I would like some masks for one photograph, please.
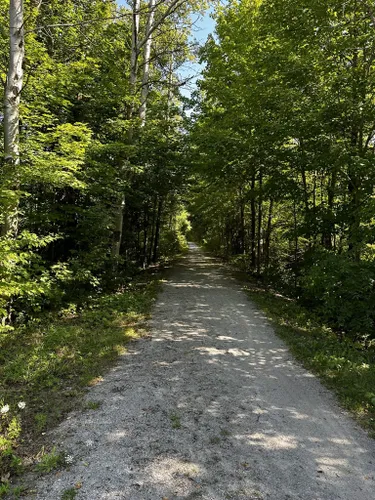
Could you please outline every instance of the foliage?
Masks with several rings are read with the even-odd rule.
[[[189,225],[182,201],[187,189],[186,133],[183,128],[179,68],[193,57],[189,37],[194,20],[191,15],[208,5],[204,0],[177,0],[170,10],[161,1],[156,4],[157,37],[153,36],[149,61],[144,46],[136,47],[136,65],[132,40],[135,24],[131,2],[122,7],[112,1],[76,0],[40,2],[27,0],[22,3],[23,14],[24,40],[13,48],[25,47],[24,78],[20,99],[4,99],[4,85],[0,89],[0,98],[3,108],[0,118],[0,140],[4,150],[12,150],[12,157],[0,154],[0,387],[10,405],[14,405],[19,391],[28,396],[27,427],[32,436],[40,434],[76,403],[75,396],[124,350],[123,344],[136,334],[132,325],[142,319],[151,304],[155,286],[135,284],[141,271],[186,248],[186,235]],[[3,21],[0,33],[0,77],[4,83],[15,58],[9,57],[9,22],[12,4],[5,0],[0,0],[0,11]],[[144,44],[152,39],[146,30],[148,10],[141,8],[138,38]],[[39,467],[47,471],[53,467],[54,457],[45,456]],[[9,127],[9,108],[21,119],[18,127]],[[141,120],[141,106],[147,106],[147,118]],[[12,472],[10,457],[2,468]],[[114,253],[119,233],[120,244]]]
[[[374,139],[375,37],[371,14],[365,2],[342,3],[299,0],[240,0],[216,10],[216,37],[210,37],[201,52],[202,61],[206,64],[194,102],[194,109],[189,123],[190,137],[190,153],[194,167],[192,191],[189,206],[195,237],[220,256],[240,261],[244,269],[271,282],[290,297],[298,297],[314,309],[341,335],[373,337],[375,308],[372,281],[374,271],[368,254],[373,244],[375,207],[374,203],[375,173]]]
[[[0,486],[9,482],[10,475],[19,471],[20,467],[20,460],[16,454],[16,449],[18,445],[21,432],[21,412],[25,406],[24,402],[18,402],[18,405],[13,405],[5,404],[5,400],[0,400]]]
[[[77,496],[78,492],[75,488],[69,488],[64,491],[61,497],[61,500],[72,500]]]
[[[0,334],[0,393],[4,395],[11,409],[16,408],[21,393],[25,399],[27,411],[23,416],[23,428],[27,428],[29,439],[37,436],[60,420],[69,411],[78,406],[78,401],[88,384],[95,384],[104,371],[119,355],[124,353],[127,343],[142,333],[142,325],[149,312],[158,289],[158,280],[146,276],[142,279],[135,280],[122,291],[105,295],[93,301],[79,314],[74,304],[62,311],[59,318],[55,316],[35,324],[16,328],[12,331]],[[2,426],[0,434],[1,451],[5,453],[1,473],[16,472],[16,460],[13,456],[20,434],[20,412],[12,412],[0,416]],[[48,471],[58,458],[46,456],[38,466],[38,470]],[[91,405],[97,407],[98,403]]]
[[[355,262],[344,255],[337,255],[324,253],[313,256],[313,262],[308,264],[306,273],[301,280],[302,288],[302,299],[304,304],[315,309],[325,322],[330,324],[337,332],[346,332],[354,339],[358,338],[374,337],[375,303],[375,267],[373,262]]]
[[[64,464],[64,456],[60,453],[56,451],[56,448],[53,448],[50,453],[43,454],[39,462],[36,464],[35,469],[38,472],[44,473],[48,473],[55,469],[56,469]]]
[[[54,0],[47,3],[25,2],[25,84],[21,96],[20,163],[15,170],[0,156],[1,185],[0,208],[0,231],[10,211],[17,222],[15,233],[0,236],[0,318],[6,327],[35,318],[48,309],[59,309],[70,299],[82,304],[96,294],[115,287],[128,276],[178,250],[182,240],[177,220],[182,209],[181,197],[186,169],[183,157],[185,138],[182,130],[178,70],[181,64],[192,57],[188,42],[192,10],[199,10],[203,4],[196,1],[178,3],[172,15],[165,18],[153,43],[146,123],[141,128],[136,108],[140,103],[140,95],[134,95],[129,83],[130,73],[132,18],[127,7],[118,8],[113,2],[69,0],[66,4]],[[126,200],[122,212],[122,241],[119,257],[113,258],[112,251],[119,198]],[[6,65],[9,40],[5,29],[0,35],[0,52]],[[135,79],[140,82],[143,77],[142,50]],[[6,20],[9,5],[4,0],[0,6]],[[1,73],[4,80],[7,68],[3,66]],[[141,30],[146,28],[142,19]],[[129,105],[134,108],[129,115]]]

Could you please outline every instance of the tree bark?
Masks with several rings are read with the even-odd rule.
[[[254,270],[256,266],[256,212],[255,189],[255,174],[253,172],[251,182],[251,201],[250,205],[251,219],[250,233],[251,245],[251,268]]]
[[[270,251],[271,237],[272,229],[273,207],[273,200],[271,197],[270,202],[268,216],[267,227],[265,239],[264,253],[265,263],[265,267],[267,268],[269,267],[270,257]]]
[[[128,120],[132,119],[134,111],[134,101],[136,89],[138,66],[138,43],[140,20],[140,0],[133,0],[132,25],[132,39],[130,68],[129,89],[131,99],[126,109],[126,116]],[[114,220],[114,230],[111,254],[114,259],[118,260],[122,243],[123,229],[123,217],[125,205],[125,194],[121,194],[117,202],[115,219]],[[130,145],[133,140],[133,129],[131,125],[128,130],[128,141]]]
[[[19,174],[18,170],[20,163],[19,132],[20,122],[20,102],[23,85],[23,66],[25,54],[24,41],[24,17],[23,0],[11,0],[9,9],[10,29],[10,38],[9,61],[4,98],[4,145],[5,161],[7,165],[7,173],[11,181],[11,189],[17,190],[19,186],[19,182],[18,178]],[[16,195],[13,201],[7,206],[3,226],[1,231],[2,235],[10,234],[16,237],[18,230],[18,198]]]
[[[325,221],[325,226],[324,231],[322,237],[322,243],[324,247],[328,250],[333,250],[333,245],[334,225],[335,227],[334,218],[334,204],[336,187],[337,179],[337,168],[335,167],[332,174],[327,190],[327,194],[328,200],[327,199],[328,211],[328,220]]]
[[[246,249],[245,248],[245,205],[243,197],[243,190],[241,186],[239,190],[240,206],[240,252],[241,254],[245,254]]]
[[[150,60],[151,55],[152,41],[152,36],[154,24],[155,12],[155,0],[150,0],[149,5],[149,13],[147,21],[146,32],[145,39],[146,39],[144,51],[144,65],[142,82],[141,99],[141,105],[139,111],[139,115],[141,122],[142,127],[146,124],[147,102],[149,91]]]
[[[143,269],[146,269],[148,262],[147,256],[148,254],[147,249],[148,251],[148,227],[149,219],[146,207],[145,209],[144,216],[144,225],[143,252],[142,265]]]
[[[154,244],[153,257],[153,262],[156,263],[158,258],[159,239],[160,237],[161,219],[163,207],[163,201],[161,198],[159,201],[157,217],[156,221],[155,236]]]
[[[259,178],[259,188],[258,211],[258,217],[257,240],[257,274],[259,275],[261,274],[262,248],[262,206],[263,202],[262,197],[262,186],[263,182],[262,171],[260,171]]]
[[[123,195],[120,202],[116,208],[116,214],[114,222],[113,238],[112,249],[111,254],[114,259],[118,259],[120,254],[120,250],[122,241],[123,227],[123,222],[125,203],[125,195]]]

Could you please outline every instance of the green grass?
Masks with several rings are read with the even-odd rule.
[[[375,346],[367,347],[360,343],[351,341],[347,339],[341,340],[312,313],[294,301],[281,296],[254,283],[247,283],[246,288],[250,297],[266,315],[273,325],[277,334],[285,341],[296,358],[301,361],[303,365],[317,375],[325,385],[335,391],[342,405],[353,413],[360,423],[369,430],[371,435],[375,438]]]
[[[78,492],[75,488],[71,488],[64,491],[61,497],[61,500],[74,500],[76,497],[78,493]]]
[[[23,443],[17,450],[17,454],[29,457],[38,452],[43,442],[42,434],[58,423],[70,410],[83,407],[82,396],[88,386],[96,384],[109,366],[113,364],[118,356],[126,352],[126,343],[143,334],[144,322],[149,314],[159,287],[159,281],[153,277],[150,282],[134,284],[120,293],[108,294],[97,299],[80,314],[68,310],[59,316],[39,324],[21,328],[0,335],[0,399],[15,408],[19,401],[26,401],[26,408],[22,412],[22,435]],[[93,409],[98,407],[100,403],[95,402],[88,406]]]
[[[179,415],[175,413],[174,413],[170,415],[171,424],[173,429],[180,429],[181,427],[181,419]]]
[[[95,410],[99,409],[102,405],[102,402],[100,401],[88,401],[85,405],[85,409],[90,410]]]
[[[38,463],[36,464],[35,469],[36,472],[44,473],[48,473],[64,465],[64,456],[60,453],[56,451],[56,448],[53,448],[50,453],[47,453],[43,455]]]

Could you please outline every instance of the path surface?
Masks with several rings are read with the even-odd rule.
[[[262,315],[251,303],[235,281],[213,260],[205,256],[192,244],[190,253],[170,275],[155,308],[152,323],[152,338],[133,343],[130,351],[99,385],[90,391],[87,399],[104,401],[100,409],[71,416],[52,435],[74,458],[74,464],[57,475],[50,475],[39,483],[36,499],[60,500],[63,491],[81,482],[76,499],[95,500],[125,499],[130,500],[186,499],[219,500],[234,499],[375,500],[375,445],[335,403],[334,399],[313,376],[298,365]]]

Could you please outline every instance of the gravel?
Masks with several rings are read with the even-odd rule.
[[[86,399],[103,403],[98,409],[73,414],[50,434],[50,439],[74,461],[67,468],[39,479],[35,491],[28,498],[59,500],[67,489],[75,488],[77,500],[169,500],[188,499],[217,500],[232,499],[375,500],[375,444],[337,404],[334,398],[315,377],[295,362],[284,343],[278,338],[260,311],[250,302],[238,283],[213,259],[203,255],[196,246],[190,245],[190,252],[169,274],[155,307],[148,337],[131,344],[129,351],[98,385],[89,391]]]

